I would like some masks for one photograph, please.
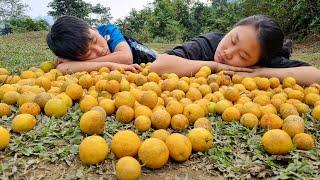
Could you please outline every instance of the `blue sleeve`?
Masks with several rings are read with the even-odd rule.
[[[110,24],[108,25],[103,25],[99,26],[96,28],[101,36],[102,36],[107,39],[108,44],[110,48],[111,52],[115,52],[114,51],[116,47],[120,42],[125,41],[125,39],[119,28],[117,26]]]

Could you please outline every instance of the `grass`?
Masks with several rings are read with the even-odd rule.
[[[48,60],[53,60],[56,58],[50,50],[46,44],[45,39],[47,32],[43,31],[41,32],[32,32],[12,35],[4,36],[0,36],[0,67],[4,67],[10,70],[11,72],[16,73],[20,72],[21,70],[25,70],[31,67],[39,65],[39,63]],[[172,48],[177,44],[168,44],[152,43],[146,44],[155,50],[160,53],[164,53],[167,49],[168,50]]]
[[[21,71],[21,70],[25,70],[33,66],[37,66],[41,62],[48,60],[53,60],[55,57],[49,49],[45,42],[45,38],[46,32],[29,32],[31,33],[26,33],[13,35],[3,36],[0,37],[0,66],[7,68],[12,71],[10,72],[17,73]]]
[[[298,44],[294,46],[294,50],[292,56],[293,59],[301,59],[311,63],[312,64],[318,68],[320,68],[320,41],[316,41],[314,42],[310,42],[306,43]]]
[[[173,44],[157,43],[148,43],[146,44],[149,48],[150,47],[155,50],[159,53],[164,53],[168,50],[172,49],[176,46],[180,44]]]
[[[47,32],[44,31],[40,32],[32,32],[12,35],[4,36],[0,36],[0,67],[4,67],[10,69],[13,73],[17,73],[30,67],[39,65],[39,63],[48,60],[53,60],[56,58],[49,49],[45,41],[45,37]],[[318,67],[320,67],[320,40],[314,43],[310,43],[298,44],[294,46],[294,51],[292,55],[292,59],[297,59],[307,61],[313,64]],[[148,43],[147,43],[145,44],[160,53],[163,53],[179,44]]]
[[[290,154],[282,156],[272,156],[264,152],[260,140],[264,130],[259,128],[247,129],[238,122],[228,123],[222,121],[219,115],[209,115],[213,130],[214,140],[214,145],[207,153],[194,153],[188,162],[178,163],[171,161],[159,170],[151,170],[144,167],[142,179],[204,179],[221,178],[244,179],[258,178],[293,179],[316,179],[320,176],[319,172],[320,162],[320,121],[316,121],[309,115],[304,116],[306,132],[311,134],[317,140],[316,147],[310,151],[302,151],[294,149]],[[0,177],[6,179],[78,179],[87,178],[96,179],[100,178],[109,179],[115,179],[114,166],[116,159],[111,153],[105,161],[95,166],[87,166],[82,164],[78,157],[78,147],[81,141],[86,135],[79,130],[79,120],[82,114],[77,103],[69,111],[66,116],[60,119],[48,117],[44,115],[37,116],[37,125],[31,132],[20,134],[11,132],[12,137],[9,146],[4,151],[0,151]],[[42,61],[55,59],[53,55],[48,49],[44,40],[46,32],[34,32],[30,33],[0,37],[0,66],[5,67],[16,73],[37,65]],[[148,138],[153,131],[153,128],[144,133],[137,132],[133,123],[123,125],[115,120],[113,116],[109,116],[103,137],[110,143],[113,135],[119,130],[130,129],[138,133],[142,139]],[[304,57],[319,66],[320,65],[318,55],[320,44],[316,46],[308,46],[300,44],[296,46],[297,50],[293,57]],[[0,117],[0,125],[10,129],[11,122],[18,110],[17,107],[13,107],[14,114],[9,117]],[[147,44],[159,52],[163,52],[175,46],[171,44]],[[300,47],[306,47],[303,51]]]

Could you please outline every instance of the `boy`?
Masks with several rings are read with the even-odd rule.
[[[84,20],[71,16],[62,16],[56,20],[47,36],[46,40],[49,47],[58,58],[56,63],[59,70],[64,74],[68,74],[81,71],[91,71],[100,69],[102,67],[107,67],[111,69],[122,68],[125,70],[130,70],[135,72],[141,70],[141,67],[136,64],[151,62],[156,59],[156,54],[149,48],[131,38],[125,37],[117,26],[113,25],[102,25],[94,29],[87,24]]]

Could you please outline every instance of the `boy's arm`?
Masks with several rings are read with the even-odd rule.
[[[92,59],[86,61],[95,62],[113,62],[123,64],[132,64],[133,62],[133,57],[130,46],[128,44],[126,41],[121,41],[116,47],[114,52],[107,55]]]
[[[282,80],[284,78],[288,76],[295,78],[298,84],[307,86],[312,84],[313,83],[320,83],[320,70],[312,66],[300,66],[302,67],[284,68],[258,68],[254,69],[254,72],[250,73],[249,73],[240,72],[236,74],[249,77],[260,76],[271,78],[269,77],[276,77]]]
[[[168,73],[175,73],[179,76],[192,76],[203,66],[207,66],[211,68],[212,72],[226,71],[227,73],[231,71],[233,71],[252,72],[253,70],[248,68],[236,67],[223,64],[212,61],[206,61],[190,60],[176,56],[172,55],[164,54],[160,54],[162,55],[158,55],[157,60],[152,63],[150,67],[150,70],[159,74]]]
[[[79,61],[70,61],[59,64],[58,64],[56,68],[62,72],[64,74],[69,74],[77,72],[85,71],[89,72],[91,71],[98,70],[103,67],[107,67],[112,70],[114,70],[118,68],[122,68],[122,69],[130,71],[135,72],[141,71],[142,69],[139,65],[135,64],[128,65],[124,64],[120,64],[111,62],[97,62]]]
[[[92,59],[84,60],[86,62],[110,62],[122,64],[132,64],[133,62],[133,56],[131,50],[131,49],[127,43],[128,42],[122,41],[124,42],[120,42],[116,47],[115,52],[108,54],[107,55]],[[60,57],[58,57],[56,61],[56,64],[59,64],[69,62],[80,62],[82,63],[84,61],[74,61],[69,59],[65,59]]]

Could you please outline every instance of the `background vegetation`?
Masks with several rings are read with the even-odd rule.
[[[245,17],[256,14],[264,14],[273,17],[280,25],[286,34],[292,38],[300,40],[311,34],[319,38],[320,36],[320,1],[308,0],[210,0],[209,3],[204,3],[197,0],[155,0],[142,9],[138,11],[134,9],[123,19],[116,20],[116,24],[120,26],[125,34],[133,37],[143,42],[182,42],[200,34],[212,31],[224,33],[231,29],[236,22]],[[48,5],[52,10],[47,13],[55,18],[64,15],[73,15],[84,19],[92,25],[107,24],[111,19],[110,8],[99,4],[93,5],[82,0],[76,0],[72,1],[64,0],[53,0]],[[49,26],[38,22],[33,22],[25,16],[27,5],[23,4],[20,0],[0,0],[0,14],[4,14],[0,18],[0,24],[7,24],[7,26],[13,26],[11,31],[6,31],[2,34],[9,33],[44,30]],[[24,28],[26,23],[30,23],[29,28]],[[33,24],[42,24],[37,27]]]
[[[213,0],[208,4],[193,0],[156,0],[140,11],[132,10],[128,16],[122,20],[118,20],[117,23],[120,24],[126,34],[129,34],[138,39],[145,42],[156,41],[156,42],[167,41],[171,42],[174,41],[179,42],[187,40],[202,33],[213,31],[225,33],[239,20],[245,17],[256,14],[264,14],[273,17],[280,25],[283,29],[285,33],[293,38],[302,39],[307,35],[312,34],[316,34],[318,38],[320,34],[320,1],[306,0]]]
[[[0,0],[0,35],[4,35],[12,33],[20,33],[34,31],[49,30],[50,26],[46,21],[41,19],[39,20],[33,19],[25,15],[29,5],[23,4],[21,0]],[[71,1],[67,0],[52,0],[48,5],[52,10],[48,12],[48,15],[53,16],[55,19],[63,15],[72,15],[86,20],[90,24],[94,26],[96,25],[109,23],[111,18],[110,7],[105,7],[99,3],[95,5],[93,5],[82,0],[75,0]]]

